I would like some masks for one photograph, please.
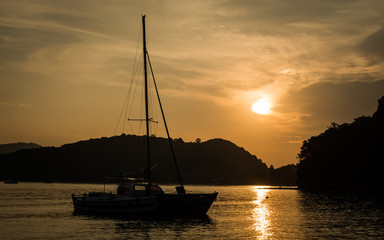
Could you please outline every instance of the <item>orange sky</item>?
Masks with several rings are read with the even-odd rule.
[[[277,167],[291,163],[295,163],[302,141],[325,130],[333,122],[349,122],[362,115],[370,115],[375,111],[378,98],[384,95],[384,2],[359,0],[353,1],[287,1],[281,0],[259,1],[225,0],[221,1],[156,1],[131,1],[127,0],[103,1],[86,0],[68,1],[22,0],[14,1],[0,0],[0,143],[33,142],[46,146],[54,146],[86,139],[113,135],[130,82],[139,34],[142,12],[147,15],[148,49],[162,96],[172,137],[192,141],[199,137],[204,141],[213,138],[225,138],[244,148],[264,161]],[[252,104],[263,98],[268,99],[272,107],[266,116],[251,111]]]

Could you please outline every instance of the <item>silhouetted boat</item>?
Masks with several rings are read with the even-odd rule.
[[[12,179],[7,179],[9,180],[4,181],[4,184],[17,184],[20,183],[16,180]]]
[[[171,139],[169,133],[160,99],[152,70],[152,68],[146,46],[145,15],[142,16],[143,36],[143,49],[144,71],[145,97],[145,108],[146,114],[145,118],[146,126],[146,144],[147,166],[147,175],[145,180],[141,180],[123,177],[119,178],[119,184],[116,193],[96,192],[92,192],[81,195],[77,195],[72,194],[72,198],[75,211],[80,211],[90,213],[123,214],[142,214],[181,215],[205,215],[218,195],[218,192],[210,193],[186,193],[179,171]],[[149,118],[148,99],[148,81],[147,77],[148,65],[149,65],[152,75],[159,105],[173,158],[176,168],[180,185],[176,187],[176,193],[165,193],[159,185],[152,183],[150,164],[150,151],[149,122],[153,119]]]

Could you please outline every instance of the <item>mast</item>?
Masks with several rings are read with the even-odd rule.
[[[149,122],[152,120],[149,118],[148,99],[148,74],[147,72],[148,68],[147,59],[148,57],[149,64],[157,95],[166,131],[172,154],[174,162],[177,172],[179,180],[180,186],[175,188],[179,194],[185,194],[185,189],[181,177],[177,162],[173,147],[172,140],[171,140],[164,113],[161,102],[152,68],[148,53],[146,47],[146,38],[145,21],[146,15],[142,15],[143,35],[143,45],[144,71],[145,93],[145,108],[146,116],[145,120],[146,124],[146,132],[147,154],[147,168],[148,190],[148,194],[150,194],[151,184],[151,180],[150,157],[150,147],[149,140],[150,142],[149,131]]]
[[[150,159],[150,147],[149,140],[150,142],[149,133],[149,124],[150,118],[149,120],[148,100],[148,90],[147,69],[147,57],[146,40],[145,19],[146,15],[142,15],[143,35],[143,44],[144,72],[145,93],[145,110],[146,116],[145,120],[146,124],[146,141],[147,149],[146,147],[147,153],[147,172],[148,188],[148,192],[150,193],[151,184],[151,180]]]
[[[160,108],[163,120],[163,121],[167,135],[168,141],[169,142],[172,155],[176,169],[179,180],[180,186],[176,188],[179,194],[185,194],[185,190],[184,187],[180,173],[173,146],[171,137],[170,136],[167,124],[160,97],[157,87],[157,86],[150,59],[148,54],[147,56],[150,69],[152,76],[153,81],[157,96],[158,101]]]

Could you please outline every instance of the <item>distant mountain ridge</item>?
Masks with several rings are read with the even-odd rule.
[[[64,145],[60,147],[46,147],[23,150],[0,156],[0,162],[3,166],[0,170],[0,178],[6,179],[11,178],[23,181],[43,181],[49,179],[54,179],[58,181],[79,182],[102,182],[105,176],[116,176],[121,172],[129,173],[133,177],[144,177],[144,170],[146,166],[145,136],[124,135],[118,136],[97,138]],[[181,173],[184,183],[195,184],[270,184],[272,174],[266,164],[243,148],[237,146],[232,142],[222,139],[214,139],[203,142],[185,142],[181,139],[174,139],[173,142]],[[153,169],[152,174],[154,182],[165,183],[177,183],[177,177],[167,139],[163,138],[151,137],[150,140],[153,146],[151,152]],[[291,174],[290,179],[296,179],[295,174]]]
[[[10,153],[23,149],[27,149],[38,148],[42,147],[42,146],[35,143],[30,143],[18,142],[18,143],[0,144],[0,154],[6,154]]]

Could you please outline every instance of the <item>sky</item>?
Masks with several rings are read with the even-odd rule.
[[[64,1],[42,0],[0,0],[0,144],[16,142],[33,142],[45,146],[57,146],[91,138],[133,133],[129,127],[115,131],[133,75],[134,63],[140,35],[141,15],[146,15],[148,49],[172,137],[190,141],[220,138],[229,140],[260,158],[269,166],[279,167],[288,164],[295,164],[303,141],[324,131],[334,122],[341,124],[363,115],[372,115],[377,107],[377,101],[384,93],[384,2],[380,0],[219,0],[215,1],[197,0],[193,1],[179,0],[68,0]],[[264,103],[262,112],[251,106],[260,100]]]

